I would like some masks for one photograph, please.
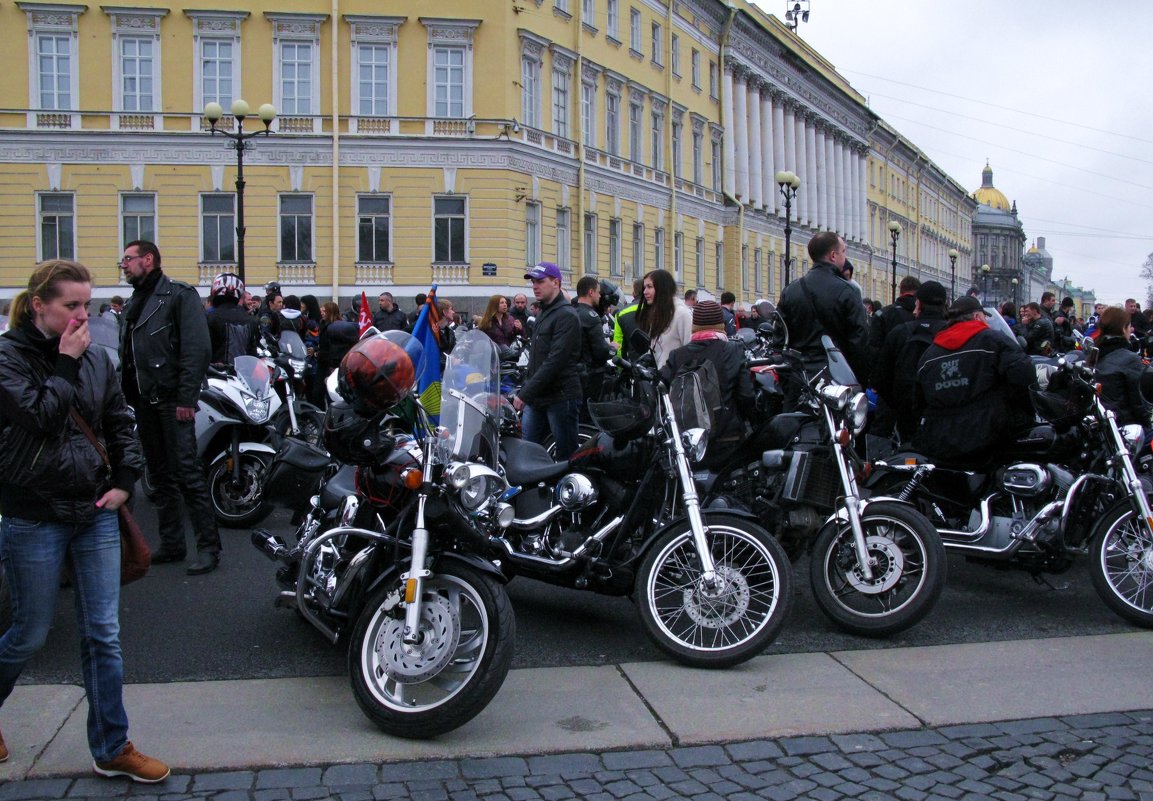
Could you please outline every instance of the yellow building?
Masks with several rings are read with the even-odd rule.
[[[792,209],[792,277],[808,267],[803,245],[820,228],[842,232],[854,262],[869,265],[878,246],[866,225],[878,208],[866,203],[866,159],[876,116],[829,64],[776,20],[741,0],[425,0],[298,0],[294,3],[137,0],[130,6],[0,0],[0,69],[9,77],[0,87],[0,176],[5,188],[0,206],[0,294],[9,297],[23,284],[33,262],[55,256],[78,258],[94,269],[103,297],[123,289],[116,262],[125,241],[154,237],[169,274],[205,288],[217,271],[237,268],[239,215],[244,218],[244,276],[251,287],[276,279],[288,293],[343,297],[389,290],[403,300],[435,283],[474,311],[490,294],[523,291],[525,265],[555,260],[571,281],[591,273],[625,284],[659,266],[673,272],[682,286],[736,294],[740,302],[778,295],[784,279],[785,208],[774,175],[784,168],[802,180]],[[211,102],[224,107],[220,128],[234,134],[241,128],[229,111],[238,98],[277,108],[270,135],[254,137],[243,152],[243,207],[236,193],[238,154],[229,138],[212,134],[203,110]],[[905,212],[931,232],[948,229],[925,212]],[[245,133],[265,130],[254,111],[242,121]]]

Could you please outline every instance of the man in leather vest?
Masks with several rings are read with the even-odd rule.
[[[121,331],[122,381],[126,398],[135,409],[138,430],[155,492],[161,547],[152,555],[153,564],[185,560],[186,548],[181,498],[188,512],[196,538],[198,559],[185,570],[190,576],[213,572],[219,564],[221,543],[210,498],[206,475],[197,453],[194,418],[212,350],[203,306],[196,290],[188,284],[172,281],[161,271],[161,254],[153,242],[138,240],[126,244],[120,266],[134,291],[126,306]]]

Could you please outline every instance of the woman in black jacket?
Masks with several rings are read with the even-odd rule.
[[[1098,320],[1099,335],[1097,341],[1099,352],[1096,368],[1096,376],[1101,384],[1101,399],[1104,405],[1115,413],[1118,425],[1139,424],[1149,431],[1152,406],[1143,391],[1153,388],[1153,372],[1138,353],[1132,349],[1130,341],[1132,330],[1129,313],[1120,307],[1112,306],[1103,311]]]
[[[87,731],[95,772],[104,776],[123,776],[146,783],[160,782],[170,774],[167,765],[136,750],[127,738],[128,724],[122,696],[123,666],[119,639],[120,535],[117,509],[127,501],[144,464],[131,417],[109,354],[90,346],[87,307],[92,295],[89,271],[76,262],[52,261],[37,265],[26,290],[13,300],[9,330],[0,337],[0,553],[12,600],[12,625],[0,640],[0,706],[7,700],[26,662],[43,646],[52,625],[62,567],[69,566],[75,591],[84,680],[89,707]],[[74,418],[78,414],[102,443],[111,468]],[[0,737],[0,762],[9,752]]]

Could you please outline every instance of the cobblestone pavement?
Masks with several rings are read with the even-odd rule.
[[[800,737],[653,750],[377,764],[357,764],[174,775],[162,784],[149,786],[96,778],[27,780],[0,785],[0,799],[130,799],[239,801],[411,799],[415,801],[567,801],[642,801],[684,798],[705,801],[881,799],[996,799],[1000,801],[1064,799],[1136,799],[1153,801],[1153,714],[1153,710],[859,734]]]

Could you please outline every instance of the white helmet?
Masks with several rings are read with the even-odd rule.
[[[211,285],[211,297],[215,298],[220,297],[232,297],[239,301],[242,298],[245,291],[245,286],[243,281],[237,273],[225,272],[215,276]]]

